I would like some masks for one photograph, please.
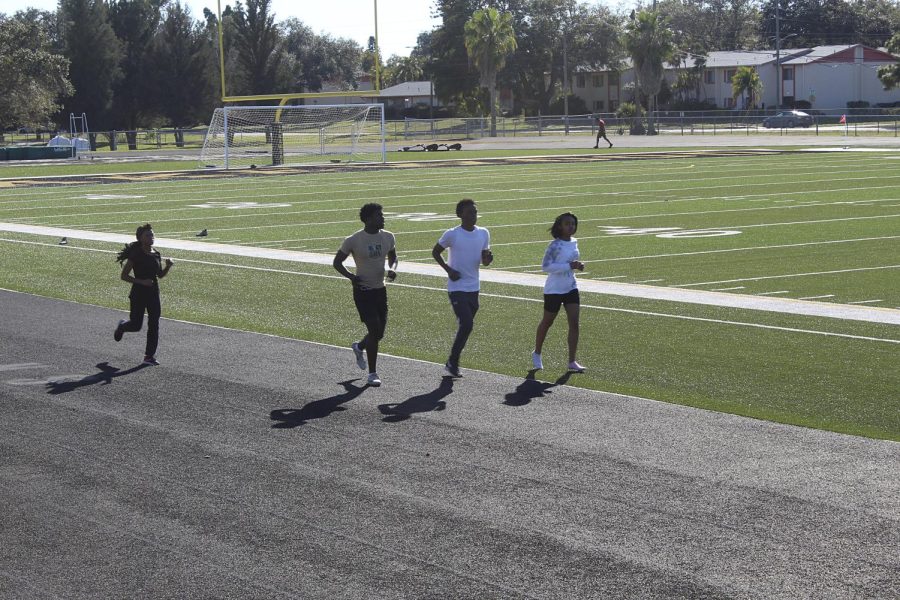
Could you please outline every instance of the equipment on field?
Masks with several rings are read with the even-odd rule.
[[[400,152],[415,152],[428,151],[426,152],[440,151],[461,150],[463,146],[459,143],[447,144],[440,143],[442,144],[431,144],[425,145],[421,144],[417,144],[413,146],[404,146],[399,149]]]
[[[346,104],[339,105],[283,106],[232,106],[216,109],[207,132],[199,163],[209,167],[229,169],[266,165],[279,166],[322,164],[333,162],[385,162],[383,105],[379,104]]]

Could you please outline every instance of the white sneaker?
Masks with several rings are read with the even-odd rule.
[[[586,372],[586,368],[578,363],[577,361],[571,361],[568,365],[568,370],[573,372],[582,373]]]
[[[377,373],[369,373],[367,380],[367,385],[374,387],[379,387],[382,383]]]
[[[463,377],[460,371],[458,366],[452,364],[448,361],[449,362],[445,363],[444,370],[446,373],[455,378],[461,378]]]
[[[354,342],[351,347],[355,355],[356,361],[359,368],[363,370],[367,370],[367,363],[364,351],[360,349],[357,342]]]
[[[533,368],[536,370],[543,370],[542,358],[541,354],[536,352],[532,352],[532,358]]]

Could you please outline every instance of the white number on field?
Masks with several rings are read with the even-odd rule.
[[[384,212],[384,217],[389,217],[393,219],[413,221],[413,222],[432,221],[455,220],[459,218],[454,215],[440,215],[436,213],[426,212],[400,213]]]
[[[266,208],[273,208],[290,207],[291,203],[270,203],[248,202],[207,202],[207,203],[195,205],[188,205],[191,207],[201,208],[224,209],[238,210],[239,209]]]
[[[619,226],[599,226],[608,235],[654,235],[659,238],[697,238],[714,237],[736,235],[741,233],[741,231],[733,230],[687,230],[675,227],[634,228]]]

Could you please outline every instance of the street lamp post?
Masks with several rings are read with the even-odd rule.
[[[781,88],[782,82],[782,76],[780,62],[780,45],[781,41],[780,36],[780,4],[779,0],[776,0],[775,5],[775,34],[776,56],[776,111],[781,107],[782,99],[782,92]]]
[[[569,135],[569,113],[568,98],[569,92],[568,77],[567,54],[567,36],[564,28],[563,35],[563,57],[564,81],[563,85],[564,105],[564,121],[565,135]]]

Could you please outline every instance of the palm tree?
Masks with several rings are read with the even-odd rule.
[[[480,72],[480,85],[490,91],[491,117],[490,136],[496,138],[496,116],[497,96],[496,83],[497,73],[504,67],[507,55],[514,51],[517,46],[511,13],[502,13],[492,7],[475,11],[464,27],[464,41],[469,56]]]
[[[741,66],[736,71],[732,79],[732,87],[733,97],[736,101],[737,98],[746,94],[749,98],[747,109],[754,108],[756,104],[756,100],[762,92],[763,86],[757,71],[749,66]]]
[[[675,50],[672,32],[666,20],[659,12],[643,10],[637,13],[626,26],[624,44],[632,59],[636,81],[639,89],[648,99],[648,133],[654,133],[652,118],[656,96],[661,88],[665,62],[671,58]]]
[[[424,75],[422,60],[418,57],[414,56],[402,57],[398,60],[393,74],[394,78],[397,83],[416,81],[420,81]]]
[[[893,89],[900,86],[900,60],[892,64],[883,66],[878,68],[877,74],[885,90]],[[896,56],[900,55],[900,33],[895,33],[887,44],[887,50]]]

